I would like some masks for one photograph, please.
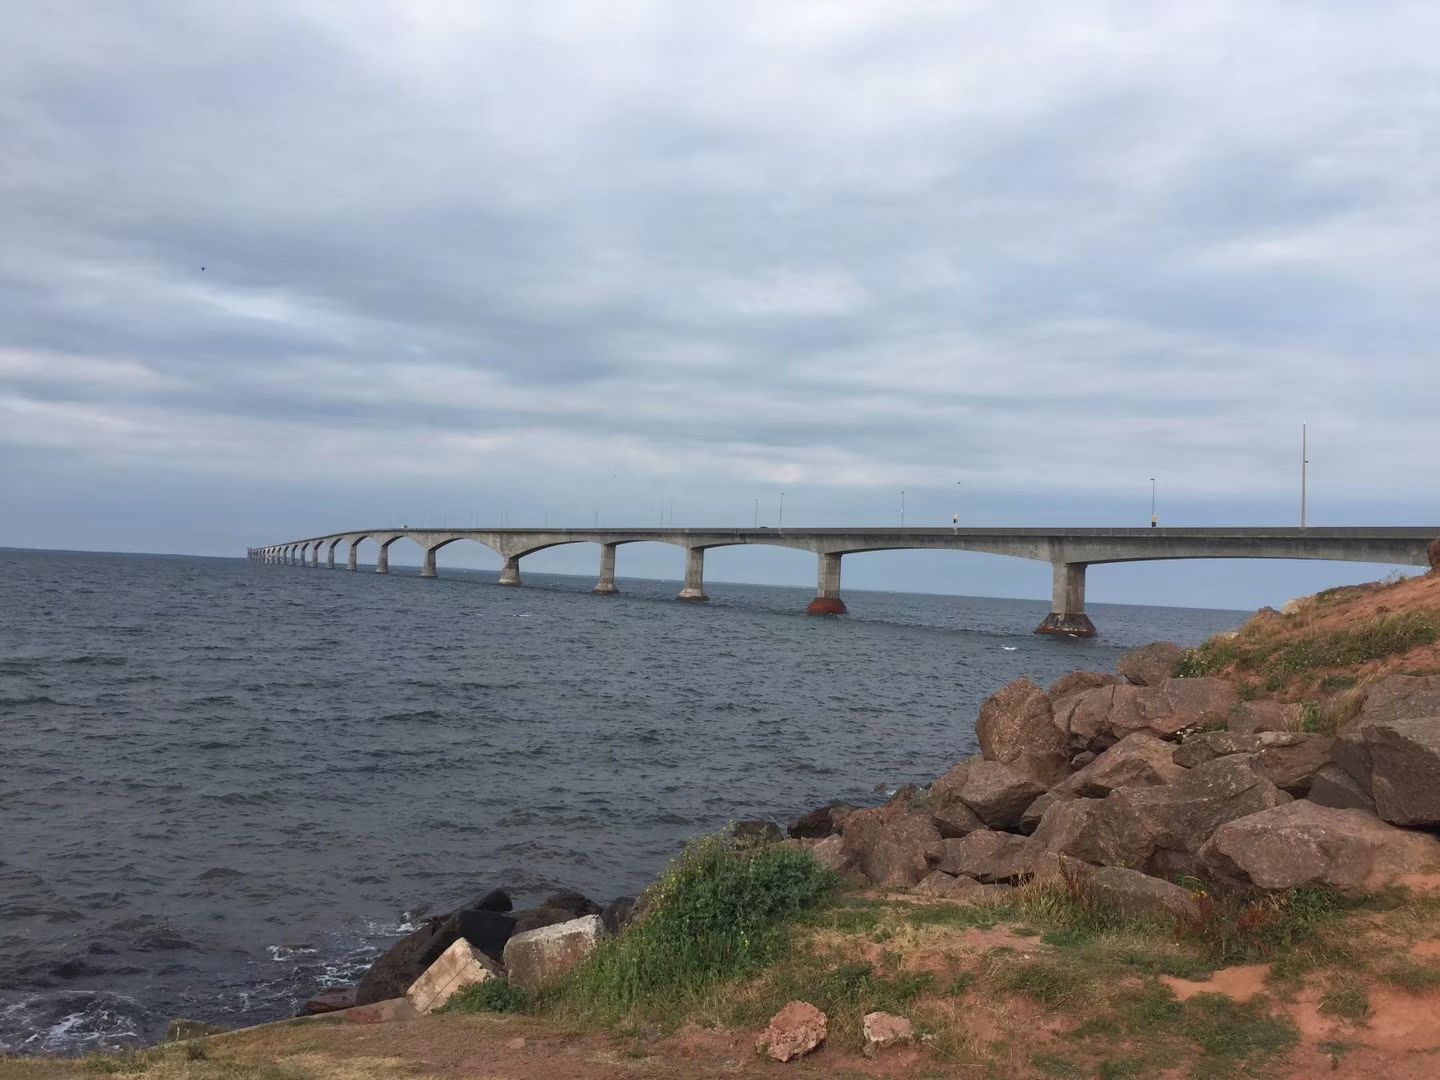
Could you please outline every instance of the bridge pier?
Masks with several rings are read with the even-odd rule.
[[[338,541],[329,544],[327,548],[327,569],[334,570],[336,562],[335,557],[335,551]]]
[[[358,566],[358,541],[350,543],[347,561],[347,570],[353,572],[357,570]]]
[[[520,556],[507,556],[497,584],[508,586],[518,586],[522,584],[520,573]]]
[[[1087,564],[1057,562],[1053,564],[1052,611],[1034,632],[1038,634],[1075,637],[1093,637],[1098,631],[1084,611],[1085,579]]]
[[[813,615],[838,615],[847,613],[847,608],[840,594],[841,566],[841,555],[821,552],[818,557],[818,571],[817,594],[807,607],[807,613]]]
[[[377,557],[376,572],[382,574],[389,574],[388,557],[388,544],[381,543]]]
[[[615,571],[616,556],[618,545],[611,543],[601,544],[601,554],[599,580],[593,590],[596,594],[605,595],[614,595],[618,593],[614,575]]]
[[[420,575],[423,578],[434,578],[437,576],[436,565],[436,549],[432,548],[426,550],[424,554],[424,558]]]
[[[685,581],[684,586],[678,595],[678,599],[689,602],[705,602],[709,599],[704,591],[703,582],[704,548],[689,546],[686,550],[687,555]]]
[[[321,544],[317,541],[310,550],[311,556],[311,567],[318,569],[320,564],[320,550]]]

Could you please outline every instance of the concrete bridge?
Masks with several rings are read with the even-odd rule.
[[[818,555],[817,594],[807,610],[813,614],[842,614],[847,610],[840,594],[842,556],[863,552],[909,549],[940,549],[982,552],[1050,562],[1054,573],[1051,612],[1035,632],[1069,636],[1093,636],[1097,630],[1084,612],[1085,568],[1097,563],[1206,558],[1245,558],[1308,559],[1422,566],[1428,564],[1427,547],[1440,533],[1437,527],[1253,528],[1124,528],[1120,529],[974,528],[511,529],[435,529],[395,528],[349,531],[249,549],[249,558],[257,562],[319,567],[323,549],[326,568],[335,569],[337,547],[347,544],[346,569],[356,571],[358,545],[369,538],[379,544],[376,572],[389,573],[389,547],[402,538],[414,542],[423,551],[422,577],[436,577],[437,553],[451,543],[469,539],[493,549],[505,559],[500,585],[521,585],[520,560],[528,554],[563,544],[592,543],[601,546],[597,594],[615,594],[616,553],[623,544],[651,541],[676,545],[686,552],[685,582],[678,599],[705,602],[703,571],[706,549],[755,544],[802,549]]]

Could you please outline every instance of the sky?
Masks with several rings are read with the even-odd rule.
[[[1440,334],[1440,4],[1420,2],[823,2],[249,0],[243,4],[53,1],[10,6],[0,44],[0,545],[227,555],[294,537],[394,524],[774,525],[783,491],[786,525],[897,524],[903,490],[908,524],[1146,525],[1154,480],[1162,525],[1296,524],[1302,423],[1309,428],[1311,524],[1440,524],[1440,479],[1433,457]],[[1096,568],[1089,600],[1247,608],[1389,569],[1349,564],[1213,562]],[[897,552],[847,558],[846,586],[1048,598],[1049,566],[976,555]],[[710,577],[799,585],[814,582],[813,558],[796,552],[726,549],[707,560]],[[681,577],[683,553],[650,544],[621,551],[620,576]],[[594,573],[594,547],[537,554],[535,569]],[[476,545],[450,546],[440,564],[498,567],[499,558]]]

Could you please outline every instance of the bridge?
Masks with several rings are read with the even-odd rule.
[[[1084,609],[1086,567],[1095,564],[1160,560],[1231,558],[1307,559],[1421,566],[1429,564],[1428,546],[1440,535],[1440,527],[1237,528],[908,528],[568,529],[412,528],[403,527],[336,533],[249,549],[248,557],[255,562],[319,567],[323,549],[326,568],[335,569],[337,546],[348,545],[346,569],[356,571],[359,543],[371,539],[379,545],[376,572],[389,573],[389,547],[402,538],[417,544],[423,552],[422,578],[437,575],[437,553],[448,545],[466,539],[491,548],[505,559],[499,584],[521,585],[520,559],[535,552],[564,544],[592,543],[600,546],[599,578],[594,593],[616,595],[615,570],[617,549],[626,544],[657,541],[685,549],[685,579],[679,600],[705,602],[703,575],[705,551],[712,548],[754,544],[808,550],[818,555],[817,593],[807,609],[811,614],[843,614],[847,610],[840,593],[842,557],[850,553],[911,549],[973,551],[1051,562],[1053,569],[1052,606],[1036,633],[1070,636],[1093,636],[1097,631]]]

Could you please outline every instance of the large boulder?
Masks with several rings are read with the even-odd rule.
[[[927,813],[909,810],[906,806],[893,802],[882,806],[855,812],[847,818],[842,834],[842,853],[845,864],[858,872],[871,883],[887,888],[907,888],[919,882],[930,870],[931,855],[937,854],[941,836]]]
[[[931,821],[943,838],[957,838],[987,827],[985,822],[963,802],[957,800],[946,805],[934,808],[931,813]]]
[[[1440,872],[1440,842],[1431,836],[1390,826],[1362,810],[1323,807],[1307,800],[1298,800],[1223,824],[1199,852],[1200,869],[1219,880],[1249,885],[1272,892],[1307,885],[1326,885],[1355,894],[1375,890],[1407,874]]]
[[[1122,655],[1116,665],[1117,673],[1125,678],[1132,684],[1140,686],[1157,686],[1174,675],[1176,667],[1185,654],[1185,650],[1177,644],[1170,642],[1158,642],[1128,652]]]
[[[1004,829],[1017,827],[1025,808],[1047,788],[1032,777],[997,761],[980,759],[959,763],[932,785],[930,792],[933,803],[940,810],[958,803],[968,808],[989,828]]]
[[[1333,757],[1374,801],[1377,813],[1385,820],[1409,826],[1440,824],[1440,725],[1440,676],[1390,676],[1376,683],[1369,691],[1359,715],[1341,729],[1334,744]]]
[[[1440,538],[1431,541],[1427,548],[1427,556],[1430,567],[1432,571],[1440,570]]]
[[[1051,684],[1047,692],[1052,701],[1058,704],[1062,699],[1085,690],[1122,683],[1124,679],[1120,675],[1102,672],[1074,671],[1062,676]]]
[[[1047,786],[1067,776],[1069,755],[1065,734],[1055,723],[1050,699],[1040,687],[1027,677],[1008,684],[985,702],[976,721],[976,731],[983,758],[1008,765]]]
[[[1267,731],[1294,732],[1301,730],[1301,706],[1297,703],[1287,703],[1271,700],[1241,701],[1235,708],[1228,719],[1227,726],[1230,731],[1240,735],[1254,734]]]
[[[1135,786],[1149,786],[1173,782],[1181,777],[1185,770],[1176,760],[1175,745],[1142,730],[1126,736],[1051,790],[1054,796],[1102,798],[1117,788]]]
[[[1154,872],[1187,872],[1193,864],[1193,856],[1220,824],[1289,801],[1290,797],[1270,782],[1249,755],[1231,755],[1188,770],[1171,784],[1119,788],[1103,799],[1068,799],[1055,802],[1047,809],[1029,843],[1032,859],[1044,851],[1067,855],[1086,862]]]
[[[1231,755],[1188,769],[1181,778],[1169,785],[1118,789],[1105,800],[1107,815],[1111,815],[1117,827],[1134,829],[1149,838],[1155,849],[1181,853],[1195,853],[1221,824],[1290,801],[1290,797],[1273,784],[1250,755]]]
[[[441,1008],[457,993],[470,986],[505,977],[499,965],[464,939],[458,939],[438,957],[422,975],[408,988],[405,996],[419,1014],[428,1014]]]
[[[1030,865],[1026,837],[983,829],[958,839],[948,839],[941,842],[942,852],[937,868],[944,873],[959,877],[966,877],[985,884],[1012,883],[1022,880],[1030,874]]]
[[[1201,912],[1197,900],[1189,891],[1176,884],[1123,867],[1109,866],[1086,871],[1081,880],[1085,896],[1099,908],[1131,919],[1171,921],[1198,918]]]
[[[1050,854],[1066,856],[1097,866],[1118,866],[1132,868],[1143,866],[1155,851],[1151,836],[1115,814],[1107,813],[1106,800],[1093,798],[1073,798],[1054,802],[1046,809],[1025,850],[1026,864],[1038,866],[1042,855]]]
[[[979,883],[972,878],[960,877],[937,870],[930,873],[915,886],[913,891],[918,895],[941,898],[950,898],[966,889],[977,887]]]
[[[1440,825],[1440,714],[1431,717],[1374,722],[1364,729],[1364,739],[1371,760],[1370,790],[1378,816],[1392,824],[1410,827],[1432,827]]]
[[[508,980],[511,984],[527,991],[534,991],[551,984],[570,972],[595,950],[603,932],[599,915],[588,915],[581,918],[515,935],[506,944],[503,958]]]
[[[1303,794],[1308,791],[1315,773],[1330,761],[1333,739],[1319,734],[1290,731],[1260,731],[1253,734],[1240,734],[1231,729],[1195,733],[1174,751],[1174,763],[1189,768],[1232,754],[1251,754],[1263,773],[1278,787],[1293,794]]]
[[[1109,746],[1133,732],[1144,731],[1159,737],[1174,737],[1184,730],[1223,727],[1239,700],[1235,687],[1224,679],[1208,678],[1169,678],[1154,686],[1113,685],[1100,687],[1074,694],[1057,703],[1055,717],[1074,745],[1098,750]]]
[[[795,838],[822,838],[840,832],[845,820],[857,808],[852,805],[842,802],[834,802],[818,808],[804,815],[791,824],[788,829],[788,835]]]

